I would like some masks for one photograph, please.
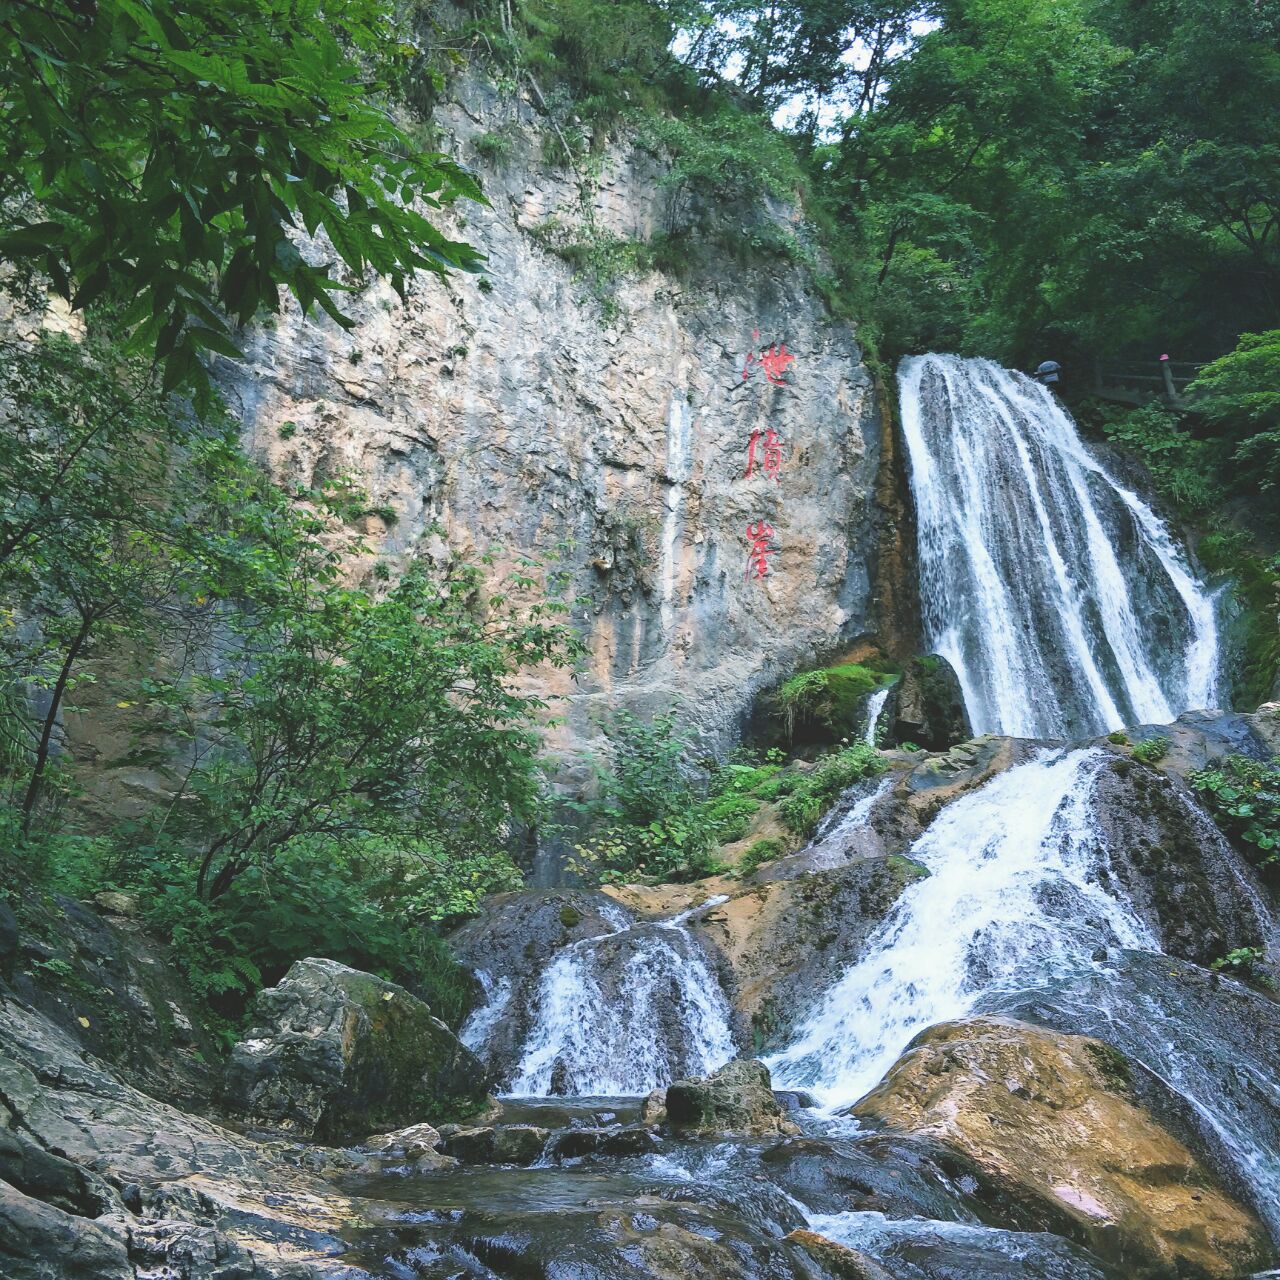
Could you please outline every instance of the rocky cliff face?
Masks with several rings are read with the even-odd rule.
[[[454,229],[489,254],[488,277],[416,282],[406,305],[381,283],[352,295],[355,331],[293,313],[250,338],[250,362],[225,377],[249,444],[281,479],[301,485],[345,471],[362,481],[378,514],[365,518],[371,548],[395,559],[497,551],[493,580],[527,556],[553,572],[590,652],[581,673],[539,676],[542,691],[567,698],[555,746],[575,748],[594,734],[592,712],[607,705],[660,710],[676,700],[709,751],[729,746],[754,693],[801,663],[877,626],[875,597],[893,590],[877,583],[876,534],[895,486],[877,483],[883,452],[880,408],[852,328],[832,319],[804,267],[778,259],[742,265],[708,251],[682,280],[640,271],[602,284],[579,281],[565,258],[548,247],[642,242],[666,224],[668,199],[662,160],[625,137],[603,147],[588,177],[543,159],[544,141],[556,144],[528,101],[468,79],[437,115],[449,147],[480,171],[491,206],[458,209]],[[768,577],[748,576],[748,527],[759,520],[773,527]],[[781,472],[770,479],[758,440],[753,475],[746,477],[752,435],[772,427],[784,443]],[[796,357],[777,386],[748,358],[777,342]],[[476,140],[502,136],[502,162],[483,161]],[[776,208],[749,215],[785,223],[790,213]]]

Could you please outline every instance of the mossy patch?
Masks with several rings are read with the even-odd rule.
[[[780,724],[783,735],[787,741],[834,742],[854,731],[868,696],[892,680],[892,674],[860,663],[844,663],[796,674],[784,682],[771,697],[771,711]]]
[[[1086,1052],[1108,1088],[1115,1092],[1125,1094],[1132,1092],[1133,1085],[1132,1072],[1128,1059],[1120,1052],[1111,1046],[1101,1042],[1090,1042],[1085,1045]]]

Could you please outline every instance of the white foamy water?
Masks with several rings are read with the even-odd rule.
[[[877,745],[877,733],[880,717],[890,692],[891,686],[887,686],[873,692],[870,696],[867,703],[867,721],[864,731],[864,743],[873,746]]]
[[[1218,698],[1218,640],[1214,605],[1161,520],[1137,495],[1117,483],[1080,440],[1074,424],[1052,392],[1026,377],[986,361],[931,355],[906,359],[899,370],[901,409],[917,516],[922,604],[927,644],[956,668],[974,731],[1038,738],[1081,737],[1137,723],[1166,723],[1187,709],[1216,706]]]
[[[1089,821],[1089,792],[1100,752],[1054,754],[1006,771],[979,790],[947,806],[910,851],[930,874],[908,886],[870,941],[864,954],[821,999],[790,1046],[768,1060],[777,1087],[808,1089],[828,1107],[851,1103],[875,1086],[919,1030],[969,1013],[979,998],[993,991],[1033,985],[1064,959],[1087,957],[1102,935],[1119,945],[1156,951],[1157,943],[1129,906],[1100,889],[1095,876],[1107,857]]]
[[[725,900],[716,897],[669,920],[647,924],[626,924],[613,933],[572,943],[559,952],[542,977],[536,1001],[533,1026],[509,1090],[511,1094],[544,1096],[554,1092],[588,1095],[638,1095],[682,1077],[706,1075],[735,1056],[728,1001],[699,944],[683,927],[684,920]]]

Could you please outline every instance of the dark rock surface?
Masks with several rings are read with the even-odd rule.
[[[357,1140],[375,1127],[396,1128],[479,1107],[486,1097],[488,1078],[477,1060],[423,1002],[398,985],[329,960],[312,958],[296,962],[279,984],[257,995],[251,1032],[235,1046],[227,1072],[225,1092],[228,1104],[261,1124],[324,1141]]]
[[[957,674],[944,657],[935,654],[911,659],[907,664],[900,680],[890,695],[888,711],[893,717],[893,741],[910,742],[931,751],[943,751],[971,737],[973,731],[966,712]]]
[[[214,1280],[359,1276],[336,1258],[345,1247],[338,1234],[354,1217],[349,1201],[320,1178],[304,1173],[267,1148],[139,1092],[85,1052],[72,1035],[11,994],[0,995],[0,1274],[7,1280],[117,1280]]]
[[[1107,887],[1119,898],[1127,898],[1167,953],[1207,966],[1237,947],[1266,948],[1276,941],[1275,925],[1257,874],[1197,805],[1182,778],[1115,754],[1094,777],[1091,811],[1108,851]]]
[[[484,903],[480,915],[449,936],[452,949],[461,962],[485,974],[491,983],[504,983],[502,1016],[494,1021],[482,1050],[485,1062],[500,1079],[518,1063],[529,1030],[541,975],[558,950],[576,941],[608,934],[630,923],[630,914],[606,894],[585,888],[496,894]]]

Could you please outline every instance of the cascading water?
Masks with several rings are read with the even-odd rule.
[[[918,525],[922,605],[927,644],[956,668],[974,731],[1045,739],[1083,737],[1138,723],[1166,723],[1184,711],[1217,703],[1218,644],[1214,606],[1161,521],[1139,497],[1116,482],[1082,443],[1069,416],[1049,389],[985,360],[930,355],[904,360],[899,373],[901,410]]]
[[[850,1103],[876,1085],[917,1031],[967,1013],[987,990],[1032,985],[1041,966],[1046,971],[1081,952],[1087,957],[1102,936],[1112,944],[1154,950],[1157,945],[1129,908],[1098,887],[1095,873],[1104,854],[1091,834],[1087,802],[1093,753],[1080,751],[1031,762],[1003,773],[985,787],[948,805],[915,845],[910,855],[930,873],[907,888],[870,943],[864,957],[826,994],[793,1043],[769,1061],[776,1078],[789,1087],[807,1088],[827,1104]],[[1087,916],[1096,923],[1086,929],[1077,922]]]
[[[866,711],[867,720],[864,730],[863,738],[865,743],[872,746],[876,745],[880,718],[891,691],[890,687],[886,686],[873,692],[868,699]]]
[[[683,927],[686,919],[725,900],[716,897],[667,921],[635,925],[624,917],[614,932],[572,943],[561,951],[543,975],[536,1001],[533,1028],[508,1092],[517,1095],[544,1096],[552,1093],[609,1096],[640,1095],[679,1077],[705,1075],[735,1056],[728,1002],[700,946]]]
[[[1195,1067],[1196,1052],[1185,1049],[1187,1033],[1167,995],[1141,999],[1103,956],[1132,954],[1131,969],[1147,961],[1168,965],[1155,938],[1128,901],[1102,887],[1113,883],[1106,844],[1091,810],[1094,779],[1106,756],[1095,750],[1050,753],[1011,769],[943,810],[910,851],[929,873],[906,888],[856,964],[821,998],[791,1044],[768,1060],[776,1086],[809,1090],[829,1109],[853,1103],[877,1084],[916,1034],[934,1024],[984,1010],[1015,1011],[1048,997],[1054,1006],[1082,1004],[1096,1016],[1089,1029],[1114,1042],[1117,1022],[1131,1029],[1119,1042],[1187,1101],[1235,1167],[1246,1172],[1264,1202],[1280,1206],[1280,1164],[1266,1151],[1267,1133],[1225,1081],[1248,1070],[1246,1063],[1230,1060],[1221,1072]]]

